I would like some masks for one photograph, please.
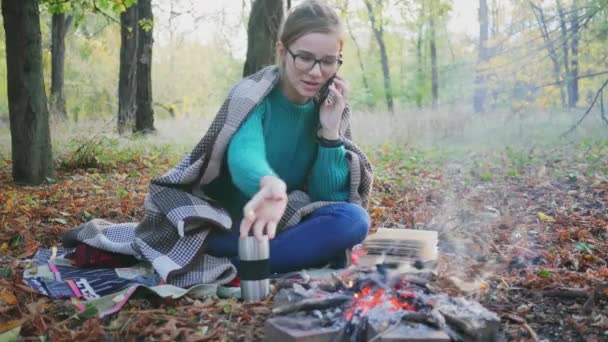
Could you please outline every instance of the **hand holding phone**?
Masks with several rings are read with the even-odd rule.
[[[321,126],[320,136],[328,140],[334,140],[339,139],[339,130],[341,122],[342,114],[346,106],[347,83],[342,78],[334,74],[326,83],[319,92],[318,102],[319,110],[319,118]]]
[[[330,87],[333,83],[337,75],[335,74],[328,79],[328,80],[322,87],[319,91],[317,95],[316,101],[318,105],[322,105],[325,101],[329,95],[330,91]]]

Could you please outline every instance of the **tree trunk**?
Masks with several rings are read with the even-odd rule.
[[[248,46],[246,60],[244,67],[243,76],[251,75],[266,66],[274,64],[275,60],[275,46],[278,39],[278,33],[279,27],[283,18],[283,0],[255,0],[252,5],[251,13],[248,24]]]
[[[438,84],[438,77],[437,54],[436,47],[435,14],[436,8],[435,10],[434,1],[436,0],[431,0],[431,9],[429,15],[430,46],[431,64],[431,82],[432,104],[432,109],[437,109],[439,105]]]
[[[388,58],[385,44],[383,36],[383,26],[381,22],[377,22],[374,12],[373,6],[370,0],[365,0],[365,4],[368,10],[368,14],[370,21],[375,37],[380,49],[381,61],[383,74],[384,78],[384,82],[385,94],[387,105],[389,112],[394,113],[394,108],[391,83],[390,72],[388,62]]]
[[[137,96],[136,117],[135,132],[149,133],[155,131],[154,124],[154,115],[152,99],[152,89],[151,70],[153,43],[153,25],[154,25],[151,0],[139,0],[137,4],[139,25],[138,26],[137,69],[136,78],[137,76],[137,88],[136,92]]]
[[[567,93],[568,97],[568,108],[573,108],[577,105],[574,96],[572,82],[573,82],[572,75],[570,70],[569,53],[569,33],[567,29],[565,13],[560,1],[561,0],[556,0],[556,4],[559,16],[560,25],[561,33],[561,38],[563,59],[564,71],[566,86]]]
[[[573,7],[571,13],[571,53],[571,84],[574,106],[575,108],[579,99],[578,78],[578,58],[579,28],[578,15],[579,11],[578,6],[576,0],[573,0]]]
[[[561,79],[561,67],[557,51],[553,44],[553,41],[550,36],[547,28],[543,10],[542,8],[536,5],[532,1],[528,1],[538,22],[545,45],[549,53],[549,56],[552,62],[553,66],[553,73],[555,81],[559,88],[562,107],[566,107],[566,97],[564,92],[563,85]]]
[[[56,13],[52,15],[52,45],[51,49],[52,59],[51,82],[50,111],[51,115],[62,120],[67,119],[67,113],[65,105],[64,84],[64,72],[65,50],[65,38],[72,21],[72,16],[67,16],[63,13]]]
[[[135,122],[137,86],[137,60],[138,26],[138,5],[133,5],[120,15],[121,27],[121,39],[119,80],[118,95],[119,99],[118,114],[118,131],[120,135],[131,131],[134,126]]]
[[[492,0],[491,8],[492,8],[490,17],[491,17],[490,23],[491,22],[490,28],[489,30],[492,37],[494,37],[498,36],[500,31],[499,26],[499,19],[500,15],[499,9],[499,5],[497,0]],[[486,2],[486,8],[487,6],[487,0]]]
[[[422,108],[423,95],[424,93],[423,89],[425,89],[423,67],[424,63],[423,58],[423,39],[425,11],[425,2],[421,0],[421,5],[418,26],[417,38],[416,43],[416,56],[417,60],[416,77],[416,96],[415,100],[418,108]]]
[[[347,1],[344,2],[344,8],[342,8],[342,12],[348,33],[354,43],[358,61],[359,67],[361,71],[362,80],[366,96],[366,101],[367,106],[371,108],[373,105],[373,100],[371,97],[371,88],[368,81],[362,55],[361,52],[361,48],[352,29],[350,22],[348,18]]]
[[[487,45],[489,26],[489,20],[487,0],[479,0],[479,19],[480,31],[478,49],[478,57],[476,74],[475,79],[475,84],[474,101],[473,105],[475,113],[482,113],[485,109],[485,101],[487,89],[486,88],[484,71],[480,71],[480,66],[484,65],[488,61],[489,57]]]
[[[48,177],[52,177],[54,171],[49,124],[49,115],[43,77],[40,22],[39,17],[38,0],[2,0],[2,13],[4,21],[5,36],[9,113],[12,149],[12,173],[14,181],[19,184],[37,185],[41,183]]]

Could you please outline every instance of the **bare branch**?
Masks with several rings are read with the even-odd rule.
[[[608,78],[602,85],[597,92],[593,100],[588,108],[583,115],[574,126],[573,126],[567,131],[562,134],[562,137],[564,137],[572,132],[577,128],[590,112],[591,110],[602,93],[604,88],[608,85]],[[602,114],[602,119],[604,119],[603,115]]]

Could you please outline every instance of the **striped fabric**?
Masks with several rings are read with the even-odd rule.
[[[236,270],[227,258],[217,258],[204,253],[204,241],[210,229],[230,229],[233,221],[225,209],[219,207],[205,195],[203,188],[219,176],[229,141],[241,124],[253,110],[279,82],[279,71],[277,66],[269,66],[237,83],[231,90],[205,135],[190,153],[176,166],[161,176],[152,180],[144,205],[144,219],[138,223],[123,223],[115,224],[99,219],[92,220],[66,233],[63,238],[65,247],[73,247],[82,242],[107,251],[129,254],[150,262],[158,273],[167,283],[184,288],[197,284],[221,284],[229,282],[236,274]],[[345,143],[350,169],[350,201],[366,207],[372,186],[372,168],[365,154],[351,141],[350,120],[350,111],[347,107],[343,113],[340,134]],[[317,209],[333,202],[310,202],[308,195],[302,191],[295,191],[289,194],[288,207],[279,224],[280,231],[296,224],[306,215]]]

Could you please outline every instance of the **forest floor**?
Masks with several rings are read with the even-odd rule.
[[[540,340],[606,341],[608,334],[608,140],[588,140],[581,143],[528,149],[503,148],[481,153],[435,149],[421,150],[399,145],[387,145],[368,149],[376,174],[373,197],[369,207],[374,227],[401,227],[436,230],[440,234],[440,259],[437,283],[447,293],[474,298],[499,315],[505,335],[512,341]],[[167,149],[132,150],[114,145],[111,139],[100,138],[61,158],[60,167],[54,179],[39,187],[19,187],[12,182],[10,161],[0,160],[0,332],[0,338],[14,334],[34,339],[45,336],[51,340],[100,340],[149,338],[159,340],[254,340],[262,337],[264,321],[270,316],[271,301],[247,305],[232,299],[209,298],[205,300],[186,298],[176,300],[132,299],[118,314],[102,319],[97,318],[95,312],[78,313],[69,300],[51,300],[36,293],[23,284],[24,259],[32,256],[38,248],[58,245],[63,232],[95,217],[115,222],[135,221],[142,217],[143,202],[149,180],[172,167],[179,157]]]

